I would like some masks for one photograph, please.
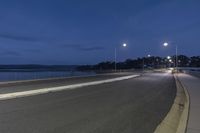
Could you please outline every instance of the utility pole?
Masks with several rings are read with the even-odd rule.
[[[115,67],[115,73],[117,70],[117,63],[116,65],[117,58],[116,60],[117,56],[117,52],[116,47],[114,51],[115,55],[114,54],[115,58],[115,65],[114,63]]]

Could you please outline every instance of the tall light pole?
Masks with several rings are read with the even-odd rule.
[[[115,73],[117,70],[117,48],[115,47],[114,51],[115,63]],[[127,44],[125,43],[122,44],[123,47],[127,47]]]
[[[178,46],[176,44],[176,71],[177,73],[178,61]]]
[[[114,53],[116,54],[114,55],[115,59],[115,73],[117,70],[117,65],[116,67],[117,63],[116,65],[117,52],[117,48],[116,47]]]
[[[176,57],[175,61],[175,63],[176,61],[175,66],[177,72],[178,64],[178,46],[176,44],[175,49],[175,55],[176,53],[175,57],[176,55],[175,59]],[[165,47],[167,47],[169,45],[166,41],[163,45]]]
[[[144,56],[143,59],[143,68],[142,66],[144,72],[144,64],[146,67],[145,58]],[[146,56],[149,58],[152,56],[149,54]]]

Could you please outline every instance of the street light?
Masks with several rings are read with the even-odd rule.
[[[145,61],[145,57],[143,57],[143,65],[142,63],[143,66],[142,67],[144,72],[144,66],[146,66]],[[150,58],[151,56],[152,55],[148,54],[147,57]]]
[[[176,60],[174,61],[176,62],[175,65],[176,63],[175,67],[177,72],[178,62],[178,46],[176,44],[175,48]],[[162,45],[165,47],[169,46],[168,45],[168,43],[166,42]]]
[[[117,70],[117,48],[115,46],[115,52],[114,50],[115,56],[115,73]],[[127,44],[125,43],[122,44],[123,47],[127,47]]]
[[[169,46],[168,45],[168,43],[166,42],[162,45],[165,47]]]
[[[128,45],[125,43],[124,42],[123,47],[126,47]]]

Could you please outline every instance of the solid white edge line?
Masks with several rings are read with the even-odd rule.
[[[57,87],[53,87],[40,89],[25,91],[19,92],[8,93],[4,94],[0,94],[0,100],[5,100],[17,98],[31,96],[36,95],[43,94],[51,92],[56,92],[65,90],[69,90],[78,88],[87,86],[96,85],[100,84],[113,82],[118,81],[124,80],[137,77],[140,75],[130,75],[132,76],[127,76],[121,77],[110,79],[105,80],[95,81],[84,83],[70,85]]]

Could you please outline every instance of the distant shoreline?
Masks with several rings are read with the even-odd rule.
[[[75,65],[0,65],[0,72],[33,72],[40,71],[38,72],[47,71],[77,71],[77,66]]]

